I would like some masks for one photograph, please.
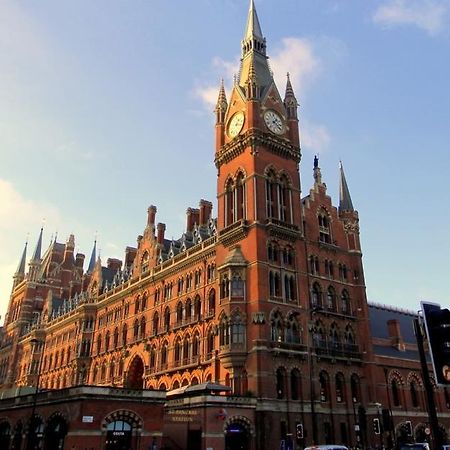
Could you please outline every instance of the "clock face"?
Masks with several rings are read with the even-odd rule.
[[[276,134],[282,134],[284,131],[283,121],[280,115],[274,111],[273,110],[269,110],[264,113],[264,119],[265,123],[269,130]]]
[[[232,138],[236,137],[240,132],[241,131],[244,124],[245,117],[243,112],[241,111],[233,115],[229,122],[228,127],[228,135]]]

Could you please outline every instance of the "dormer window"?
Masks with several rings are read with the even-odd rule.
[[[331,243],[331,242],[330,220],[327,214],[323,209],[319,214],[318,216],[319,230],[319,241],[322,242],[327,243]]]
[[[141,261],[141,273],[144,273],[148,271],[149,267],[149,254],[146,250],[143,255]]]

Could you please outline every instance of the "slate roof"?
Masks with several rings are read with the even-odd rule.
[[[369,318],[372,337],[376,339],[383,339],[390,340],[387,322],[394,319],[398,321],[400,328],[401,335],[405,344],[409,347],[412,345],[416,346],[416,339],[413,326],[413,319],[418,316],[414,312],[400,309],[393,307],[369,303]],[[373,350],[375,355],[400,359],[412,360],[419,361],[419,354],[418,350],[408,348],[401,350],[391,345],[374,345]]]
[[[402,310],[391,307],[378,305],[369,303],[369,317],[372,337],[388,339],[390,338],[388,331],[387,323],[389,320],[396,319],[399,323],[402,336],[405,343],[416,343],[413,326],[413,319],[418,316],[411,311]]]

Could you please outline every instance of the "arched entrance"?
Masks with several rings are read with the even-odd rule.
[[[250,434],[247,425],[241,421],[236,420],[229,423],[226,429],[225,436],[225,450],[249,450],[250,446],[249,442]]]
[[[122,420],[115,420],[117,421],[110,422],[107,426],[106,444],[105,449],[108,450],[128,450],[132,448],[132,425],[126,421]]]
[[[22,422],[18,422],[15,427],[14,430],[13,438],[11,448],[11,450],[20,450],[22,446],[22,435],[23,427]]]
[[[8,449],[9,447],[11,436],[11,428],[8,422],[4,421],[0,423],[0,449]]]
[[[28,438],[26,448],[28,450],[39,450],[42,448],[44,433],[44,424],[42,420],[39,416],[35,415],[30,420],[28,424],[28,432],[27,436]]]
[[[102,428],[105,438],[104,450],[133,450],[137,449],[143,424],[142,420],[135,412],[128,410],[118,410],[105,417],[105,418],[102,424]]]
[[[143,383],[144,365],[142,360],[139,356],[135,356],[131,363],[129,367],[126,386],[132,389],[143,389]]]
[[[51,417],[47,424],[45,435],[45,450],[62,450],[64,447],[64,440],[68,430],[68,426],[65,420],[62,416],[58,414]]]

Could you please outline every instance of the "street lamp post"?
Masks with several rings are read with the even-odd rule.
[[[380,450],[383,449],[383,429],[381,420],[381,416],[380,412],[382,404],[380,403],[375,402],[374,405],[377,409],[377,416],[379,427],[379,438]]]
[[[318,442],[318,430],[315,409],[315,394],[314,371],[314,359],[313,350],[315,351],[314,337],[315,327],[313,323],[313,315],[318,311],[322,309],[320,306],[316,305],[310,309],[310,329],[309,327],[310,335],[309,364],[310,374],[309,372],[310,382],[310,401],[311,411],[312,431],[313,445],[316,445]]]
[[[40,349],[41,353],[39,355],[37,366],[37,375],[35,384],[35,388],[33,396],[33,401],[32,406],[27,435],[27,450],[33,450],[36,441],[37,433],[35,415],[36,410],[40,379],[41,371],[41,363],[43,351],[43,348]],[[44,342],[34,338],[30,341],[33,345],[33,356],[36,351],[36,348],[39,348]],[[32,363],[34,360],[32,358]]]
[[[387,400],[388,404],[389,422],[388,444],[388,448],[392,446],[394,449],[396,446],[395,434],[395,430],[393,430],[393,426],[394,424],[392,411],[390,393],[388,379],[388,371],[387,366],[383,368],[384,373],[386,388]]]

